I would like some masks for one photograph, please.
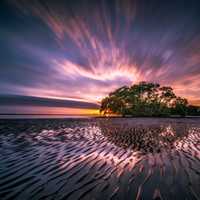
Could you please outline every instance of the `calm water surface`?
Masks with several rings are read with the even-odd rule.
[[[152,119],[148,118],[126,119],[104,119],[87,118],[83,119],[14,119],[0,120],[0,199],[13,199],[24,200],[35,199],[82,200],[104,200],[155,199],[200,199],[200,119]]]

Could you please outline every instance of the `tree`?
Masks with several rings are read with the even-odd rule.
[[[187,108],[187,112],[189,115],[196,116],[200,116],[200,107],[191,105],[190,104]]]
[[[187,109],[188,103],[187,99],[179,97],[177,97],[175,103],[174,110],[175,112],[173,113],[178,114],[182,116],[183,116],[187,115],[188,107]]]
[[[107,97],[103,99],[101,103],[100,112],[103,112],[104,116],[106,114],[121,114],[123,113],[123,109],[124,105],[123,106],[123,101],[119,98],[113,95],[114,96]]]
[[[184,116],[188,113],[188,103],[187,99],[181,98],[176,96],[171,87],[165,86],[161,87],[159,84],[155,83],[140,82],[139,84],[135,84],[129,87],[125,86],[119,88],[112,92],[106,97],[101,101],[101,105],[100,112],[104,114],[116,114],[120,115],[145,116],[168,116],[174,114]]]

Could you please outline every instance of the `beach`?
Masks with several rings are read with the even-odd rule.
[[[199,189],[200,181],[200,118],[107,118],[64,118],[62,119],[0,119],[0,199],[6,200],[11,199],[24,200],[33,199],[84,200],[104,200],[153,199],[200,199]]]

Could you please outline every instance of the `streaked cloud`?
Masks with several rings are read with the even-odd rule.
[[[54,114],[52,113],[61,114],[97,114],[98,112],[99,105],[98,104],[90,103],[82,101],[66,100],[59,99],[55,99],[36,97],[29,96],[11,95],[0,95],[0,106],[1,110],[0,114],[5,113],[10,113],[14,114],[18,113],[23,114]]]
[[[78,101],[97,103],[101,98],[117,87],[128,85],[141,81],[151,81],[166,85],[170,85],[174,88],[176,93],[189,99],[191,103],[199,102],[200,96],[200,51],[199,46],[200,40],[199,3],[194,1],[183,4],[182,1],[166,2],[120,0],[112,1],[36,1],[15,0],[2,3],[2,19],[4,23],[1,27],[2,47],[0,51],[1,62],[0,87],[1,94],[10,94]]]

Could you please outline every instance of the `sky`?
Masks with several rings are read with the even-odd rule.
[[[101,99],[116,88],[126,85],[131,85],[141,81],[154,82],[173,87],[176,94],[186,98],[194,105],[200,105],[200,4],[199,0],[171,0],[165,1],[155,0],[59,0],[0,0],[0,113],[31,113],[80,114],[97,113],[98,106]]]

